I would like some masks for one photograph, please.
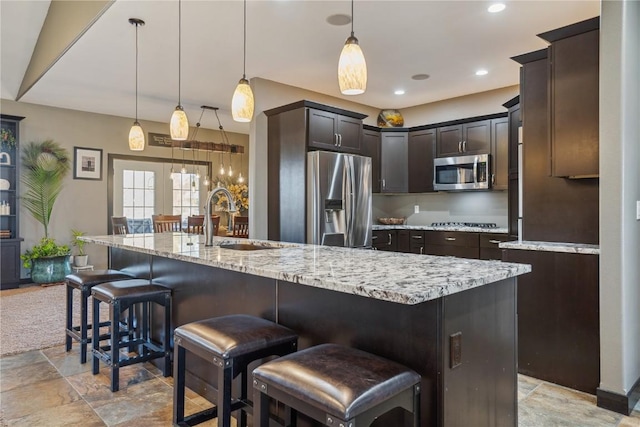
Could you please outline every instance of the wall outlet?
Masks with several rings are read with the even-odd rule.
[[[636,219],[639,220],[640,220],[640,201],[637,201],[636,212]]]
[[[414,205],[414,213],[417,214],[420,212],[419,205]],[[639,201],[639,205],[640,207],[640,203]]]

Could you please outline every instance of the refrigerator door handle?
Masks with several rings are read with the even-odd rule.
[[[355,182],[354,182],[352,158],[345,156],[344,166],[346,174],[344,186],[345,210],[346,218],[346,226],[345,247],[352,247],[354,239],[353,235],[354,231],[353,229],[354,225],[353,223],[354,213],[354,198],[353,194]]]

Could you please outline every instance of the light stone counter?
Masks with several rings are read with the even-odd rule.
[[[500,243],[499,246],[502,249],[510,249],[536,251],[557,252],[565,253],[588,254],[600,255],[600,250],[599,245],[574,243],[549,242],[533,241],[513,241],[509,242]]]
[[[204,236],[181,233],[162,233],[100,236],[85,236],[80,239],[87,242],[234,271],[320,288],[404,304],[417,304],[530,272],[531,266],[522,264],[411,254],[254,240],[214,237],[214,247],[203,246]],[[244,251],[220,248],[220,244],[237,242],[273,246],[267,250]]]
[[[503,234],[508,234],[508,228],[487,228],[463,226],[448,226],[406,225],[382,225],[378,224],[372,226],[372,230],[416,230],[439,231],[447,231],[470,232],[484,233]]]

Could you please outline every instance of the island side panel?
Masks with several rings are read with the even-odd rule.
[[[437,405],[438,375],[440,315],[441,298],[416,305],[406,305],[286,282],[278,282],[278,314],[279,322],[297,331],[300,337],[299,347],[304,348],[327,342],[337,343],[360,349],[398,362],[413,369],[422,376],[421,404],[422,426],[437,426]],[[376,420],[372,427],[392,426],[397,427],[411,426],[410,417],[405,415],[404,411],[397,409]],[[307,419],[299,426],[317,425]]]
[[[444,417],[442,426],[459,426],[490,427],[504,426],[515,427],[517,423],[517,347],[516,308],[516,278],[510,278],[505,280],[444,297],[443,302],[443,381]],[[456,351],[457,346],[459,357],[451,357]],[[452,343],[458,338],[459,347]]]

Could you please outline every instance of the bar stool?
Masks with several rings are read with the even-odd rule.
[[[328,426],[343,427],[367,427],[379,416],[396,407],[402,407],[413,414],[413,427],[419,426],[420,388],[421,375],[395,362],[355,349],[334,344],[322,344],[268,362],[256,368],[253,372],[254,400],[254,427],[265,427],[269,425],[269,397],[274,398],[291,409],[291,416],[295,416],[296,410]],[[295,417],[289,425],[295,426]]]
[[[290,329],[264,319],[247,315],[227,315],[186,324],[174,330],[174,407],[173,424],[180,426],[192,426],[217,417],[219,427],[230,427],[231,412],[240,410],[237,427],[246,427],[246,409],[250,404],[247,398],[247,369],[249,364],[256,360],[275,355],[280,356],[294,352],[297,346],[297,335]],[[185,399],[185,349],[214,364],[218,370],[216,407],[184,417]],[[241,390],[239,399],[232,399],[232,380],[241,374]]]
[[[121,281],[109,282],[94,286],[91,291],[93,299],[93,322],[97,325],[99,318],[100,302],[109,303],[109,313],[111,328],[110,342],[105,346],[100,345],[98,328],[93,329],[92,349],[93,353],[93,375],[99,373],[99,363],[101,359],[111,370],[111,392],[119,391],[119,368],[126,366],[159,358],[164,357],[163,373],[164,377],[169,376],[171,371],[170,350],[171,290],[167,288],[144,279],[131,279]],[[155,344],[150,336],[150,313],[151,303],[156,303],[164,308],[164,321],[163,340],[161,345]],[[124,311],[129,310],[129,319],[132,319],[132,312],[136,305],[142,305],[142,315],[135,323],[130,321],[125,332],[121,333],[119,320]],[[125,356],[120,354],[120,348],[127,347],[130,353],[137,347],[137,354]]]
[[[92,328],[92,325],[88,324],[88,300],[93,286],[107,282],[129,279],[134,278],[131,275],[115,270],[108,269],[91,271],[87,270],[81,271],[66,276],[66,327],[65,331],[66,335],[66,352],[70,351],[72,347],[72,340],[74,339],[80,343],[80,361],[83,365],[87,360],[87,344],[91,342],[91,338],[88,338],[88,330]],[[76,326],[73,325],[73,292],[75,288],[81,292],[80,309],[80,325]],[[107,326],[109,322],[103,322],[98,326]]]

